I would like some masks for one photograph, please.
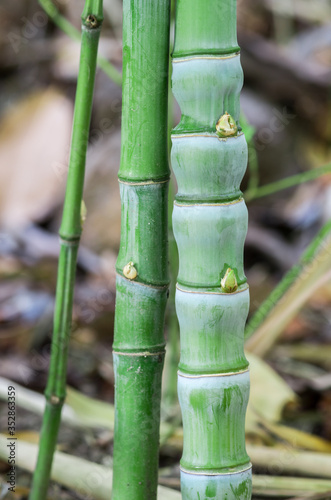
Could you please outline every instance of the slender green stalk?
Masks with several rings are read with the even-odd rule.
[[[82,30],[80,63],[76,96],[67,185],[60,235],[61,246],[59,260],[51,357],[48,381],[45,393],[46,399],[46,404],[41,431],[39,453],[29,500],[45,500],[47,492],[52,464],[61,418],[61,412],[65,397],[68,346],[70,337],[74,288],[76,269],[77,254],[82,228],[81,209],[87,147],[92,105],[97,55],[98,45],[103,17],[102,0],[87,0],[82,16]]]
[[[247,210],[240,191],[240,185],[247,166],[247,144],[239,126],[240,105],[239,100],[243,79],[236,33],[236,0],[210,0],[207,6],[204,0],[177,0],[175,45],[173,57],[173,91],[182,111],[181,123],[173,130],[172,165],[178,181],[178,192],[174,206],[173,226],[179,252],[179,270],[176,297],[176,306],[181,332],[181,354],[179,367],[178,390],[183,419],[184,437],[183,455],[181,461],[181,484],[183,500],[213,498],[232,500],[249,500],[251,496],[251,465],[245,447],[245,416],[249,393],[249,371],[243,348],[244,328],[249,306],[249,294],[243,267],[243,247],[247,229]]]
[[[113,500],[155,500],[157,489],[161,380],[165,349],[163,330],[168,287],[167,204],[169,173],[167,140],[168,72],[169,46],[170,0],[123,0],[123,88],[121,164],[119,174],[120,190],[122,205],[121,242],[117,265],[117,285],[114,343],[115,395],[114,464]]]
[[[47,14],[52,20],[56,26],[57,26],[73,40],[80,41],[81,37],[80,32],[63,16],[62,16],[57,8],[54,4],[52,0],[39,0],[40,5],[41,5]],[[108,60],[101,56],[98,56],[97,60],[97,64],[111,80],[113,80],[116,84],[121,85],[122,81],[122,75]]]
[[[328,221],[319,232],[302,255],[299,262],[290,269],[277,286],[259,308],[249,321],[245,330],[245,337],[248,339],[257,329],[263,322],[272,310],[299,277],[304,270],[306,268],[311,265],[321,251],[329,245],[331,230],[331,221]]]
[[[282,190],[290,188],[310,181],[318,178],[324,175],[331,173],[331,164],[328,164],[309,171],[291,176],[269,184],[263,186],[251,188],[245,192],[245,199],[247,202],[255,199],[274,194]]]
[[[246,332],[246,349],[262,357],[268,352],[278,339],[286,326],[296,315],[305,302],[321,287],[325,285],[330,278],[331,250],[331,221],[329,221],[311,243],[298,264],[289,271],[254,315],[247,326]]]

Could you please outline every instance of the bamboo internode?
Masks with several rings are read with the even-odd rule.
[[[178,183],[178,192],[174,206],[173,227],[179,253],[179,270],[176,297],[176,307],[181,331],[181,354],[178,379],[178,392],[182,411],[184,432],[184,446],[181,464],[182,500],[204,499],[250,500],[251,496],[251,465],[245,447],[245,416],[249,393],[249,378],[248,363],[244,354],[244,329],[249,307],[249,293],[243,266],[243,248],[247,230],[247,210],[239,188],[247,166],[247,145],[239,125],[240,105],[239,101],[243,78],[236,35],[236,0],[211,0],[207,5],[201,0],[177,0],[176,33],[173,60],[172,89],[181,109],[182,117],[172,136],[172,164]]]

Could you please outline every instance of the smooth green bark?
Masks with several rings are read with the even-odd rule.
[[[163,332],[166,302],[168,293],[167,205],[169,173],[167,142],[167,116],[170,4],[170,0],[123,0],[123,87],[121,164],[119,174],[122,209],[120,252],[116,263],[117,275],[117,286],[114,341],[115,397],[114,463],[113,500],[156,500],[157,491],[161,380],[165,350],[165,344]]]
[[[82,17],[82,33],[80,62],[76,96],[67,185],[60,235],[61,246],[59,260],[51,356],[48,381],[45,393],[47,402],[42,425],[38,458],[30,494],[29,500],[45,500],[47,493],[53,459],[61,417],[61,412],[65,396],[68,348],[71,330],[74,287],[78,247],[82,229],[81,210],[86,154],[92,105],[98,45],[102,21],[102,0],[87,0]]]
[[[249,307],[249,293],[243,266],[243,248],[247,230],[247,210],[239,187],[247,167],[247,144],[239,126],[240,106],[239,100],[243,77],[236,35],[236,0],[209,0],[208,5],[202,0],[177,0],[175,45],[173,57],[172,89],[182,111],[181,121],[173,132],[172,164],[178,183],[178,194],[174,205],[173,227],[179,253],[179,268],[176,298],[176,307],[181,331],[181,350],[178,381],[178,392],[183,418],[184,444],[181,462],[181,483],[183,500],[211,499],[247,500],[251,498],[251,465],[245,447],[245,416],[249,394],[249,380],[248,363],[244,354],[244,329]]]

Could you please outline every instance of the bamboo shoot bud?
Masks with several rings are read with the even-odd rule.
[[[133,262],[131,260],[123,269],[123,273],[125,277],[131,280],[133,280],[137,277],[137,273],[138,274]]]
[[[216,125],[216,131],[218,136],[223,138],[227,137],[231,137],[237,135],[238,129],[238,128],[235,121],[231,115],[227,112],[225,112],[225,113],[218,121]]]
[[[230,268],[228,268],[222,280],[221,281],[221,287],[224,293],[233,293],[238,289],[238,285],[234,270]]]
[[[81,223],[82,229],[87,217],[87,208],[85,203],[83,199],[81,202],[81,208],[80,213]]]

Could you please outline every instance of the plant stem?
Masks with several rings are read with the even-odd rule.
[[[81,35],[79,31],[63,16],[62,16],[57,8],[54,4],[52,0],[39,0],[40,5],[41,5],[47,14],[52,20],[56,26],[57,26],[73,40],[80,41]],[[101,56],[97,56],[97,64],[100,69],[102,69],[107,76],[118,85],[121,86],[122,82],[122,75],[108,60]]]
[[[330,262],[331,242],[331,221],[329,221],[321,230],[308,247],[298,263],[288,272],[266,300],[262,304],[254,315],[250,320],[246,328],[245,335],[247,339],[246,344],[247,349],[262,356],[269,350],[283,330],[285,318],[290,319],[297,312],[308,292],[309,293],[329,269]],[[295,298],[293,302],[285,298],[291,291]],[[303,299],[299,300],[302,295]]]
[[[114,342],[115,398],[114,471],[113,500],[155,500],[157,488],[161,388],[161,380],[165,349],[163,330],[168,289],[167,204],[169,173],[167,139],[168,78],[170,0],[123,0],[123,88],[121,164],[119,174],[122,207],[121,242],[117,265],[117,285]]]
[[[61,416],[61,412],[65,397],[68,348],[70,337],[72,318],[72,311],[77,255],[82,228],[81,215],[81,210],[86,154],[92,106],[97,54],[102,21],[102,0],[87,0],[82,16],[82,34],[80,63],[76,95],[67,185],[60,235],[61,246],[59,260],[51,356],[48,381],[45,393],[46,399],[46,404],[41,431],[39,453],[29,500],[42,500],[46,498],[54,452],[56,445]]]
[[[249,392],[248,364],[243,351],[244,328],[249,306],[249,294],[243,267],[243,249],[247,228],[247,210],[240,191],[240,185],[247,166],[247,144],[239,126],[240,105],[239,100],[243,79],[236,33],[236,0],[210,0],[207,7],[203,0],[177,0],[175,45],[173,57],[173,92],[182,110],[182,117],[172,136],[172,165],[177,178],[178,190],[174,206],[173,226],[179,252],[179,270],[176,297],[176,308],[180,326],[181,344],[178,384],[178,392],[183,416],[184,444],[181,462],[181,484],[183,500],[213,498],[250,500],[251,496],[251,465],[245,449],[245,416]],[[215,127],[220,118],[228,137],[218,137]]]
[[[247,203],[255,199],[274,194],[282,190],[302,184],[320,177],[327,174],[331,174],[331,164],[327,164],[327,165],[316,168],[303,173],[297,174],[266,185],[261,187],[251,188],[245,192],[245,199]]]

